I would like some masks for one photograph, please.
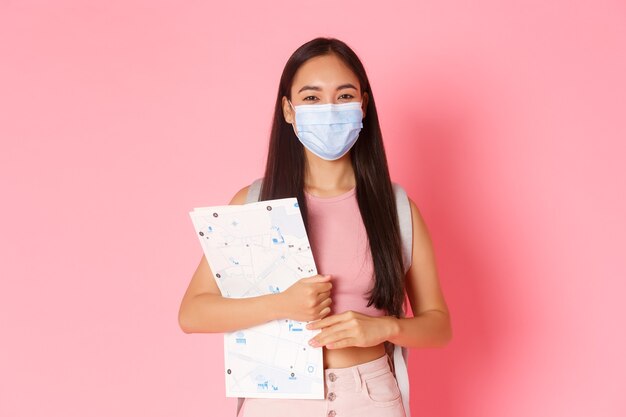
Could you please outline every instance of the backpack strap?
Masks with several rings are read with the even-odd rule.
[[[405,190],[398,183],[392,183],[395,196],[402,247],[402,253],[404,270],[405,276],[411,266],[412,262],[412,248],[413,230],[411,209],[410,202]],[[396,378],[401,394],[404,409],[407,416],[410,416],[409,397],[410,393],[408,369],[408,363],[409,349],[404,346],[396,345],[388,341],[385,342],[387,352],[393,363],[393,372]],[[399,317],[405,317],[406,311],[404,303],[403,308]]]
[[[404,189],[398,183],[392,183],[396,201],[397,211],[402,247],[402,255],[405,275],[407,273],[411,265],[412,257],[412,220],[410,202]]]
[[[247,196],[246,201],[246,203],[254,202],[258,201],[260,195],[260,191],[262,183],[263,178],[258,178],[250,185]]]

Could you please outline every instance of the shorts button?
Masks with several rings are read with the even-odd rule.
[[[328,395],[328,399],[331,401],[334,401],[336,398],[336,394],[334,392],[330,392]]]
[[[331,372],[328,376],[331,382],[332,382],[336,381],[337,377],[336,374],[332,373]]]
[[[327,415],[329,416],[327,417],[335,417],[336,415],[336,414],[335,410],[330,410]]]

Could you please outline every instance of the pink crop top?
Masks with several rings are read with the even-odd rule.
[[[385,315],[386,311],[377,309],[373,305],[366,307],[368,300],[367,292],[374,286],[374,268],[366,230],[362,220],[356,197],[356,187],[343,194],[327,198],[314,196],[305,191],[307,201],[308,225],[307,231],[318,273],[331,275],[331,281],[333,285],[331,292],[331,314],[337,314],[350,310],[377,317]]]

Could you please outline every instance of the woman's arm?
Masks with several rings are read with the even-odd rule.
[[[439,284],[436,262],[431,239],[425,223],[415,203],[409,199],[411,207],[413,228],[413,241],[412,264],[406,276],[406,290],[414,317],[388,320],[390,335],[387,339],[396,344],[413,348],[436,347],[444,346],[452,339],[452,332],[449,312]]]
[[[300,279],[282,292],[246,298],[228,298],[221,295],[205,256],[203,255],[199,264],[183,297],[178,314],[179,327],[186,333],[207,333],[230,332],[255,326],[269,321],[287,318],[299,321],[308,321],[322,318],[330,313],[330,305],[332,301],[330,297],[331,289],[330,276],[317,275]],[[230,204],[244,204],[249,187],[244,187],[233,197]]]
[[[178,317],[180,327],[186,333],[206,333],[229,332],[251,327],[280,318],[275,297],[279,294],[271,294],[247,298],[230,298],[222,297],[204,254],[182,300]]]

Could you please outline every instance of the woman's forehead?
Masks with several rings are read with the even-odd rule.
[[[292,92],[296,93],[304,86],[315,86],[324,89],[333,89],[339,86],[347,84],[351,84],[358,88],[360,83],[357,76],[347,64],[340,58],[332,54],[315,57],[310,59],[300,66],[295,75],[292,85]]]

